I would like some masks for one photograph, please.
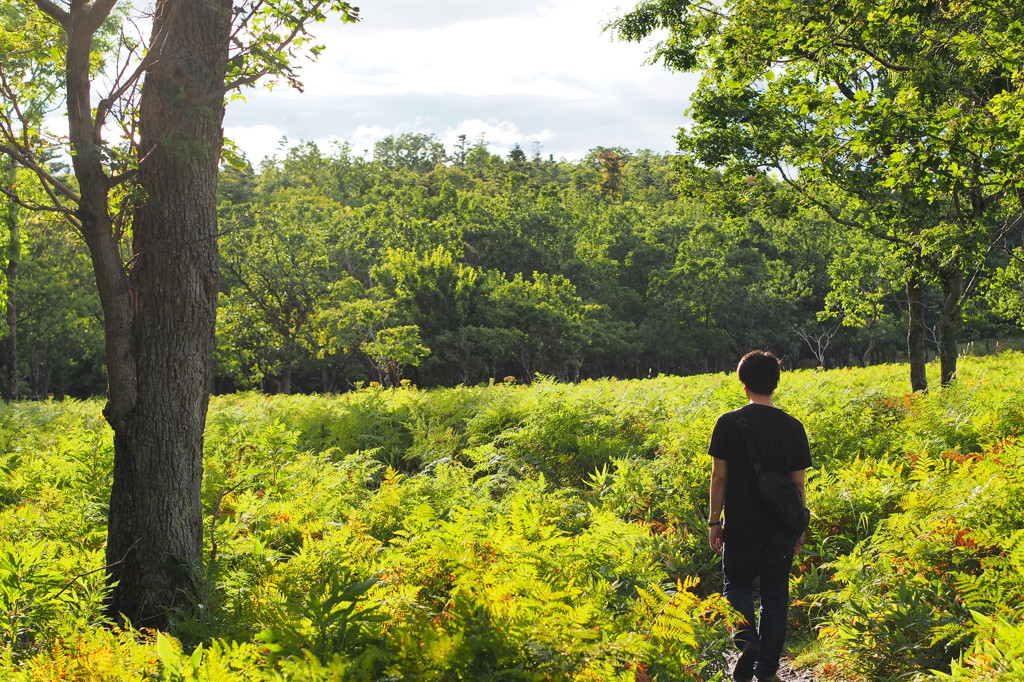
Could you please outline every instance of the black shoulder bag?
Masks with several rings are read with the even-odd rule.
[[[755,473],[758,494],[774,520],[785,529],[797,536],[801,535],[809,524],[810,513],[805,505],[799,487],[788,475],[773,471],[764,471],[759,458],[752,434],[745,418],[740,418],[737,422],[744,439],[749,459]]]

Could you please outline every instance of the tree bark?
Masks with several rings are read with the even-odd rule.
[[[961,302],[964,288],[964,273],[959,270],[955,272],[944,274],[942,281],[943,295],[943,301],[940,313],[939,326],[939,348],[941,384],[946,387],[956,378],[958,355],[958,349],[956,337],[956,329],[958,325]]]
[[[915,392],[924,392],[928,390],[926,370],[925,329],[924,308],[924,289],[919,275],[913,273],[907,283],[907,289],[909,306],[908,339],[908,355],[910,366],[911,389]]]
[[[216,181],[222,141],[223,95],[231,14],[231,0],[158,0],[150,49],[152,64],[146,75],[140,102],[140,147],[142,158],[137,181],[144,195],[133,215],[132,259],[127,273],[117,258],[124,280],[104,271],[105,240],[93,253],[98,278],[114,289],[105,300],[106,334],[110,395],[105,413],[114,431],[115,457],[109,516],[107,555],[111,580],[116,582],[108,608],[115,617],[127,616],[135,626],[166,627],[170,610],[187,606],[194,595],[202,548],[201,482],[203,437],[212,370],[217,288]]]

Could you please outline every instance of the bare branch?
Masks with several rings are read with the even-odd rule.
[[[55,599],[57,598],[66,591],[80,579],[92,574],[109,569],[112,566],[103,566],[98,568],[78,574],[72,577],[72,579],[65,584],[51,599]]]
[[[797,325],[793,325],[793,329],[798,336],[805,342],[815,359],[821,367],[825,367],[825,353],[832,339],[837,333],[841,326],[841,321],[831,328],[826,327],[815,330],[805,330]]]
[[[997,249],[1004,249],[1014,257],[1011,249],[1005,249],[1004,242],[1011,234],[1021,228],[1024,223],[1024,212],[1010,219],[1004,220],[995,236],[990,242],[985,252],[985,258],[979,260],[978,264],[969,275],[961,299],[965,300],[976,287],[985,273],[985,262],[990,254]]]
[[[138,168],[133,168],[113,176],[112,176],[107,179],[107,184],[110,189],[133,178],[138,174],[139,170]]]
[[[52,185],[62,195],[67,199],[77,204],[80,200],[79,195],[72,190],[66,185],[57,179],[37,162],[33,157],[23,150],[9,145],[0,145],[0,154],[5,154],[15,160],[18,164],[31,170],[47,185]]]
[[[0,186],[0,194],[4,195],[10,202],[30,211],[35,212],[53,212],[62,213],[66,215],[73,216],[73,210],[64,206],[43,204],[22,198],[18,193],[10,188]]]
[[[49,0],[33,0],[34,4],[43,12],[57,21],[66,32],[69,28],[67,24],[70,16],[66,11]]]
[[[130,76],[121,81],[127,70],[127,60],[115,79],[115,83],[122,83],[98,103],[96,110],[94,124],[94,133],[98,139],[101,136],[106,117],[116,102],[131,88],[135,87],[146,70],[154,63],[155,59],[150,56],[155,53],[150,52],[141,60]]]

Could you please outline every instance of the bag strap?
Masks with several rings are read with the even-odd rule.
[[[748,427],[747,419],[744,417],[740,417],[737,422],[746,445],[748,457],[756,476],[760,479],[763,475],[763,469],[759,457],[756,453],[756,445],[754,441],[752,432]]]

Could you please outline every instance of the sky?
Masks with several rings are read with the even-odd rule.
[[[503,154],[517,144],[528,153],[575,161],[597,146],[672,152],[675,132],[683,124],[687,99],[697,83],[696,75],[667,73],[661,66],[646,64],[648,46],[619,42],[602,29],[607,22],[633,6],[631,0],[370,0],[361,7],[361,21],[355,24],[328,23],[314,28],[318,41],[327,46],[317,62],[302,64],[303,93],[284,87],[248,90],[244,100],[230,103],[225,120],[225,132],[255,164],[299,142],[315,141],[327,152],[332,141],[349,142],[353,153],[371,155],[375,142],[391,134],[422,133],[435,135],[451,151],[460,133],[472,143],[482,138],[491,152]]]

